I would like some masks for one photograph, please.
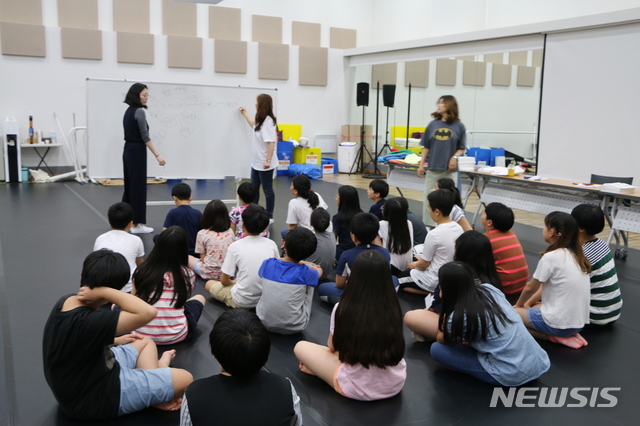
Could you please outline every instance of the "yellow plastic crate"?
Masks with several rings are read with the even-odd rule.
[[[313,147],[308,148],[293,148],[293,163],[298,164],[321,164],[321,148]]]
[[[288,141],[292,139],[299,141],[302,135],[302,125],[294,124],[278,124],[277,127],[279,131],[282,131],[282,141]]]

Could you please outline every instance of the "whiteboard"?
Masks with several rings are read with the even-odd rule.
[[[147,155],[149,177],[176,179],[221,179],[227,176],[242,178],[250,177],[253,135],[253,131],[239,111],[239,107],[246,107],[248,115],[255,116],[256,97],[263,92],[271,95],[274,101],[274,110],[277,104],[276,89],[248,87],[180,84],[153,82],[141,82],[148,86],[149,96],[146,113],[151,139],[158,152],[166,161],[166,167],[159,166],[153,155]],[[87,175],[91,178],[123,178],[122,156],[124,144],[123,115],[128,107],[123,101],[130,87],[135,81],[119,80],[87,79],[87,132],[88,138]]]

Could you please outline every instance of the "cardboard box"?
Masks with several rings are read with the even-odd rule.
[[[361,133],[361,125],[341,125],[341,142],[360,142]],[[373,140],[373,130],[372,125],[365,125],[365,140],[370,139],[368,140]]]

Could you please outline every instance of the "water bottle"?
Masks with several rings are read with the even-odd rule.
[[[53,144],[57,143],[57,136],[55,131],[51,131],[50,134],[50,140],[51,144]]]

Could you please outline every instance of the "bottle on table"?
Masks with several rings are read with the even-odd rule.
[[[507,169],[508,173],[508,177],[514,177],[515,175],[515,161],[511,161]]]
[[[30,144],[34,144],[35,142],[34,130],[33,125],[33,119],[32,115],[29,115],[29,142]]]

